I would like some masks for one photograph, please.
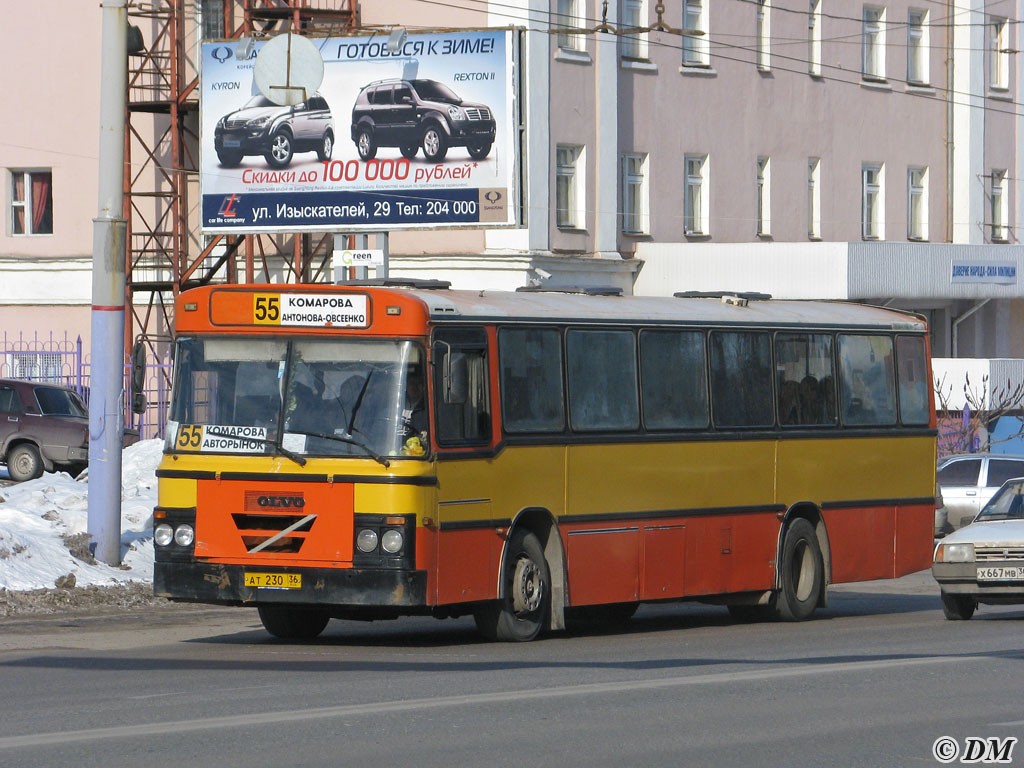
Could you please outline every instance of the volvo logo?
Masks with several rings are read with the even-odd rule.
[[[290,496],[273,496],[265,495],[257,497],[257,503],[260,507],[289,508],[295,508],[299,509],[304,507],[305,501],[302,497]]]

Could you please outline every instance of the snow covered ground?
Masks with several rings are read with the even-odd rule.
[[[77,480],[64,473],[46,473],[38,479],[18,484],[0,486],[0,590],[25,591],[72,584],[78,587],[93,585],[101,586],[132,582],[151,582],[153,569],[152,516],[157,494],[156,471],[164,441],[155,439],[138,442],[124,450],[122,464],[121,525],[122,567],[113,567],[98,562],[91,564],[74,556],[72,551],[87,557],[88,477]]]

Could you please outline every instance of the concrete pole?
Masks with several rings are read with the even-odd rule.
[[[96,559],[111,565],[120,564],[121,483],[124,400],[124,356],[126,235],[127,223],[123,216],[124,145],[127,79],[127,0],[105,0],[102,4],[102,40],[98,215],[94,223],[92,300],[91,383],[89,418],[89,473],[88,528]]]
[[[376,243],[378,248],[383,250],[383,262],[380,266],[376,267],[375,274],[377,278],[389,278],[389,232],[385,232],[376,234]]]

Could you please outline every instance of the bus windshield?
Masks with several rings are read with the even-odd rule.
[[[194,445],[175,439],[176,447],[200,451],[271,454],[280,451],[309,456],[373,457],[424,456],[428,447],[423,347],[411,341],[328,339],[295,340],[191,338],[178,339],[170,419],[178,425],[188,425]]]

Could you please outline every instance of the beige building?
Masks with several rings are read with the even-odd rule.
[[[851,3],[834,0],[616,0],[520,0],[441,5],[413,0],[362,0],[355,18],[364,26],[523,28],[520,75],[524,225],[521,229],[395,232],[389,238],[391,275],[448,279],[460,287],[513,288],[530,283],[615,285],[638,294],[670,295],[679,290],[759,290],[778,296],[864,300],[923,311],[931,318],[936,356],[1024,357],[1024,336],[1014,331],[1022,311],[1024,252],[1017,243],[1024,199],[1020,192],[1019,31],[1024,2],[970,0]],[[16,118],[0,124],[0,170],[4,175],[4,226],[0,234],[0,326],[7,335],[81,334],[88,344],[92,227],[96,209],[100,40],[100,9],[89,4],[62,4],[58,22],[48,4],[20,3],[9,8],[8,42],[0,56]],[[185,9],[186,56],[222,14],[223,0],[202,0]],[[136,150],[127,173],[155,173]],[[148,125],[153,141],[164,128],[156,116]],[[194,250],[203,249],[204,237],[190,229]],[[310,4],[334,8],[348,3],[311,0]],[[142,25],[143,39],[151,44],[154,28]]]

